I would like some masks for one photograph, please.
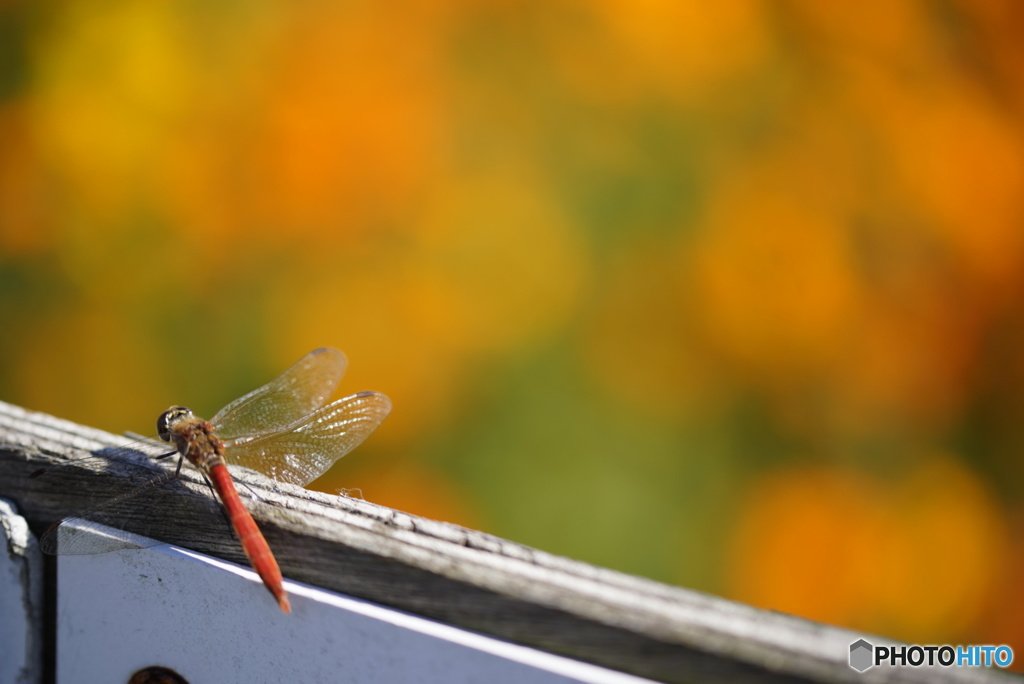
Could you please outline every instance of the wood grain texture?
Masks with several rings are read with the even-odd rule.
[[[976,682],[1016,680],[999,672],[874,668],[861,675],[846,665],[849,644],[864,635],[748,606],[573,561],[472,530],[413,516],[357,499],[323,494],[275,482],[255,473],[234,468],[240,492],[265,535],[287,577],[519,643],[653,679],[676,682]],[[0,496],[13,500],[38,534],[60,518],[86,508],[99,497],[115,498],[173,467],[174,458],[156,465],[149,457],[167,450],[138,444],[135,451],[112,459],[102,457],[131,440],[0,402]],[[246,559],[200,476],[186,466],[180,479],[123,502],[119,514],[122,528],[243,564]]]

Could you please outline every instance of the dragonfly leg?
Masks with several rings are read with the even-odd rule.
[[[250,493],[253,499],[258,501],[262,501],[262,499],[259,495],[253,488],[243,481],[237,480],[236,479],[236,483],[241,485],[245,487]]]
[[[227,524],[228,529],[230,530],[233,537],[237,538],[229,514],[223,505],[218,506],[218,507]],[[215,488],[211,481],[205,472],[201,472],[204,481],[210,490],[211,495],[215,501],[220,501]]]

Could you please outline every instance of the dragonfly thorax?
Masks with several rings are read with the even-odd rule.
[[[224,443],[218,438],[209,422],[197,417],[186,407],[171,407],[160,416],[157,426],[160,437],[174,445],[177,451],[195,466],[207,470],[218,464],[223,464]]]

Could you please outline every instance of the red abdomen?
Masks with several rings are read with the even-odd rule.
[[[221,461],[208,469],[209,476],[227,511],[229,519],[252,566],[275,598],[284,612],[290,612],[290,605],[283,584],[282,576],[277,562],[256,523],[238,496],[235,486],[226,466]]]

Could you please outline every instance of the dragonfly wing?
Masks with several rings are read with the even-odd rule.
[[[108,517],[100,515],[101,521],[89,520],[82,518],[68,518],[60,521],[45,532],[40,541],[40,546],[45,553],[53,555],[76,555],[105,553],[117,550],[147,548],[161,543],[156,540],[112,527],[117,521],[114,515]]]
[[[347,365],[347,360],[341,352],[332,348],[320,348],[309,353],[271,382],[233,401],[220,410],[210,421],[214,429],[222,439],[228,440],[234,437],[276,433],[296,422],[325,403],[339,383]]]
[[[76,555],[104,553],[118,549],[137,548],[148,548],[161,542],[150,538],[149,532],[160,529],[160,520],[139,504],[137,498],[176,481],[174,472],[164,470],[162,474],[146,483],[119,496],[115,496],[84,512],[78,512],[77,517],[65,518],[52,526],[40,537],[40,546],[44,552],[53,555]],[[127,532],[124,527],[130,527],[138,533]]]
[[[248,440],[226,441],[225,458],[228,462],[257,470],[279,481],[304,486],[324,473],[339,459],[361,444],[390,412],[391,403],[387,396],[376,392],[364,391],[342,399],[323,407],[282,431]]]

